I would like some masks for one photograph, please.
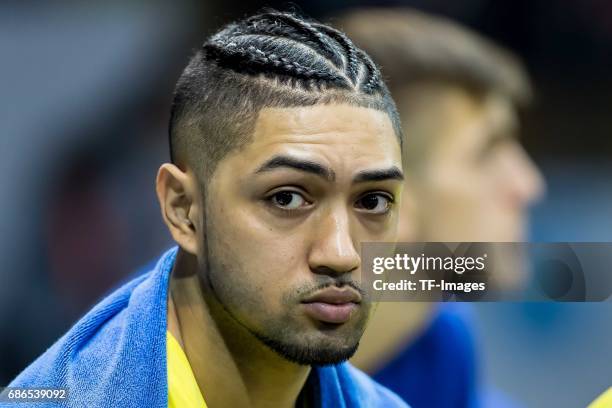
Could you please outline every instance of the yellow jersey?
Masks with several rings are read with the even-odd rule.
[[[588,406],[588,408],[611,408],[612,406],[612,387],[611,387]]]
[[[168,388],[168,408],[207,408],[206,404],[202,395],[188,360],[183,350],[178,342],[171,333],[167,330],[167,366]]]

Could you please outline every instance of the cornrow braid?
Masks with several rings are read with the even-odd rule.
[[[379,89],[383,85],[381,77],[380,72],[370,58],[364,59],[364,64],[368,71],[368,72],[364,77],[364,79],[367,78],[367,80],[363,80],[361,88],[365,93],[370,94],[374,92]],[[361,49],[357,52],[363,56],[367,56]]]
[[[335,73],[306,67],[296,62],[290,61],[286,58],[271,53],[267,53],[259,49],[252,45],[247,47],[241,47],[233,42],[226,42],[219,39],[204,45],[204,50],[207,51],[209,56],[220,62],[236,59],[240,61],[248,61],[252,63],[249,65],[250,71],[255,72],[259,69],[263,70],[273,68],[275,72],[309,80],[321,80],[333,83],[340,87],[349,87],[344,77]]]
[[[314,21],[308,21],[290,13],[266,12],[228,25],[209,38],[191,59],[176,85],[169,127],[171,160],[176,163],[188,162],[207,179],[225,154],[246,142],[252,134],[259,111],[267,107],[295,107],[334,103],[347,104],[387,112],[400,143],[402,143],[402,132],[395,106],[376,66],[367,54],[356,47],[342,32]]]
[[[294,41],[298,43],[302,43],[316,50],[319,44],[313,41],[311,37],[298,30],[293,27],[284,26],[278,20],[264,20],[262,21],[255,21],[243,28],[240,32],[243,35],[255,35],[273,37],[286,38]]]
[[[286,23],[287,26],[295,28],[306,35],[299,38],[303,42],[311,44],[316,51],[323,53],[325,57],[332,61],[333,65],[338,68],[342,65],[342,58],[339,56],[334,48],[321,32],[315,28],[311,24],[288,13],[272,12],[265,15],[268,18],[275,22]],[[288,33],[287,27],[283,27],[285,32],[283,33],[286,37]]]
[[[328,35],[336,40],[340,44],[341,44],[346,51],[347,55],[347,63],[345,67],[348,77],[353,84],[355,83],[358,72],[358,63],[357,57],[356,50],[354,46],[350,40],[343,33],[336,29],[319,23],[315,23],[314,26],[320,30],[324,31]]]
[[[269,74],[284,75],[285,79],[290,78],[316,82],[320,85],[342,89],[352,87],[370,94],[380,88],[381,77],[378,68],[366,54],[356,48],[343,33],[331,27],[315,22],[310,22],[288,13],[270,12],[251,17],[227,27],[203,45],[207,58],[220,62],[224,67],[253,74]],[[310,88],[311,83],[303,82],[302,87]]]

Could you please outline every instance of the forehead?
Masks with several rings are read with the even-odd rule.
[[[261,110],[256,121],[252,141],[239,152],[250,160],[257,161],[276,153],[291,153],[315,159],[319,158],[329,162],[354,166],[372,164],[372,163],[401,166],[401,153],[399,143],[390,119],[387,113],[372,109],[341,104],[330,104],[305,107],[277,108],[265,108]]]
[[[446,131],[452,135],[454,129],[472,129],[471,133],[473,137],[485,138],[494,134],[514,132],[517,125],[516,113],[512,102],[507,98],[496,93],[491,93],[482,97],[478,97],[466,91],[449,91],[445,96],[446,100],[442,103],[443,111],[448,119],[448,126]],[[459,136],[463,132],[458,132]]]
[[[517,125],[515,107],[509,98],[497,92],[493,91],[483,95],[472,92],[460,85],[446,82],[424,81],[423,83],[407,87],[398,92],[398,105],[402,114],[414,120],[418,116],[428,119],[443,129],[451,130],[461,124],[476,121],[480,121],[482,125],[497,129],[512,128]]]
[[[503,95],[493,92],[483,95],[476,94],[459,85],[446,83],[425,83],[418,87],[411,87],[400,94],[400,105],[405,127],[405,132],[409,140],[412,133],[429,133],[418,137],[427,137],[430,141],[435,141],[435,145],[440,148],[446,146],[451,150],[455,149],[468,150],[488,142],[491,138],[501,135],[514,135],[518,130],[518,121],[515,108],[511,100]]]

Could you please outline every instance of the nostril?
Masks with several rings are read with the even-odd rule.
[[[332,267],[324,265],[319,266],[311,267],[311,271],[315,274],[328,276],[332,276],[337,277],[335,276],[346,274],[355,271],[358,267],[344,268]]]

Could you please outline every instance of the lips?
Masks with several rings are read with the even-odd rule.
[[[358,308],[361,301],[361,295],[351,288],[347,287],[343,288],[331,287],[318,292],[304,300],[302,303],[307,315],[316,320],[327,323],[338,324],[346,323],[351,317],[354,311]]]

